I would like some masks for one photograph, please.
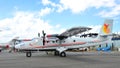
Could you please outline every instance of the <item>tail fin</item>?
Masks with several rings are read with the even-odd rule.
[[[112,34],[113,21],[112,19],[106,19],[104,22],[104,23],[101,29],[99,34],[102,35],[108,35]]]

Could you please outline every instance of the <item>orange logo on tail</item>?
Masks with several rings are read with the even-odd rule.
[[[109,24],[104,24],[103,28],[102,29],[105,34],[109,34],[110,33]]]

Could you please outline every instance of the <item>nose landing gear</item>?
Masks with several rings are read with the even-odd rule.
[[[30,52],[26,52],[26,57],[31,57],[32,55],[32,53]]]

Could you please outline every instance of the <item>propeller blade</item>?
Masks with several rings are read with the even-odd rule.
[[[43,37],[43,45],[45,45],[45,37],[46,33],[43,31],[45,30],[42,31]]]
[[[46,33],[43,31],[45,30],[42,31],[43,37],[45,37]]]
[[[38,37],[40,37],[40,33],[38,33]]]

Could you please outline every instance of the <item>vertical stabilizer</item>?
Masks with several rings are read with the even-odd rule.
[[[102,27],[100,31],[100,35],[108,35],[112,34],[113,21],[112,19],[107,19],[104,21],[104,25],[103,23]]]

